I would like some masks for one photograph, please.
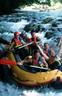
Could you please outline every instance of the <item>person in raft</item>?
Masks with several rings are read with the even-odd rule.
[[[31,55],[33,54],[34,50],[37,50],[36,43],[37,42],[41,41],[40,40],[36,35],[36,33],[33,29],[31,32],[27,33],[26,34],[26,42],[29,43],[33,42],[34,43],[28,46],[29,47],[29,51]]]
[[[49,47],[49,44],[47,43],[44,44],[44,49],[42,49],[37,43],[37,46],[43,59],[43,64],[46,64],[49,68],[53,69],[57,68],[56,63],[54,63],[56,55],[54,49]]]
[[[32,57],[30,53],[29,55],[29,48],[28,50],[24,48],[21,49],[16,51],[15,52],[14,54],[16,55],[14,55],[18,65],[22,65],[24,63],[25,64],[26,63],[30,63],[30,60],[32,65],[33,61],[32,63]],[[22,38],[22,34],[19,33],[21,32],[15,32],[14,35],[14,37],[11,42],[11,46],[10,49],[14,47],[15,47],[21,46],[25,43],[21,41],[24,39]],[[34,41],[36,44],[36,39]],[[29,44],[31,42],[30,40]],[[21,60],[22,58],[22,62]],[[23,39],[20,39],[21,38]],[[28,38],[27,37],[27,39],[28,39]],[[31,46],[30,45],[30,47],[31,47]],[[28,59],[27,60],[27,58],[28,58]]]
[[[18,32],[15,32],[14,35],[13,40],[12,38],[10,49],[14,48],[14,53],[16,56],[15,57],[17,61],[22,60],[27,56],[29,56],[29,53],[26,47],[18,49],[16,48],[25,44],[24,40],[23,42],[23,37],[21,40],[20,37],[21,39],[20,34],[22,33]],[[20,58],[19,59],[19,57],[20,57]]]
[[[42,44],[41,44],[39,37],[36,36],[36,32],[34,30],[31,31],[31,34],[30,34],[31,36],[29,37],[29,36],[27,36],[27,40],[28,42],[35,42],[33,44],[29,46],[29,48],[31,52],[30,52],[32,56],[32,58],[33,60],[32,60],[33,65],[35,65],[35,66],[44,66],[44,67],[48,67],[48,65],[43,56],[40,55],[39,50],[36,44],[37,44],[37,42],[40,42],[40,47],[42,47]],[[30,37],[31,37],[31,38]]]
[[[40,55],[39,50],[36,44],[38,43],[36,42],[40,42],[40,39],[36,36],[36,32],[33,30],[32,29],[30,36],[31,34],[30,38],[31,37],[30,39],[28,35],[27,37],[27,41],[30,42],[35,42],[33,44],[29,46],[30,52],[32,56],[32,64],[35,66],[42,66],[42,63],[44,63],[44,66],[48,67],[48,65],[45,61],[43,57]],[[41,47],[42,47],[41,43],[40,46]]]

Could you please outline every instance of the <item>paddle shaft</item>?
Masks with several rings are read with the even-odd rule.
[[[40,52],[44,57],[47,61],[49,58],[43,51],[43,50],[37,43],[37,46]]]
[[[49,70],[49,68],[41,67],[32,65],[29,67],[34,68],[40,69]]]
[[[30,45],[34,43],[34,42],[35,41],[31,42],[22,46],[15,47],[15,49],[20,49]],[[38,42],[40,41],[36,42],[36,43],[40,43]]]

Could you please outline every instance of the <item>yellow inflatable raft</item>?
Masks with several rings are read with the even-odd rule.
[[[33,85],[37,86],[50,83],[51,82],[58,77],[60,77],[62,80],[62,72],[58,71],[57,69],[55,70],[43,72],[39,71],[40,72],[29,72],[25,70],[20,66],[20,67],[16,65],[11,65],[12,73],[13,77],[18,83],[28,86],[35,86]],[[8,52],[8,57],[10,60],[14,60],[15,62],[15,59],[12,53],[10,52]]]

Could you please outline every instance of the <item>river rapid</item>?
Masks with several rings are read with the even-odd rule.
[[[13,32],[18,31],[27,33],[26,32],[26,31],[28,32],[33,29],[32,28],[34,25],[34,30],[38,32],[40,31],[40,34],[42,34],[40,38],[42,38],[41,40],[43,43],[47,41],[48,42],[55,47],[58,41],[58,37],[59,39],[62,34],[62,10],[58,9],[60,10],[48,10],[44,11],[26,10],[16,9],[15,12],[7,15],[1,15],[0,18],[0,37],[4,38],[5,39],[10,42],[13,37]],[[0,81],[0,96],[62,96],[62,90],[56,90],[53,88],[49,88],[48,85],[39,87],[40,88],[31,88],[21,87],[20,85],[20,87],[16,84],[2,83],[4,82]],[[28,27],[26,26],[27,24],[28,26]]]

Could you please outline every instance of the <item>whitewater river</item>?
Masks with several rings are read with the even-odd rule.
[[[48,11],[32,11],[34,10],[28,11],[22,11],[19,9],[17,9],[14,13],[6,15],[4,15],[0,16],[0,35],[3,39],[4,38],[9,41],[11,40],[13,36],[13,32],[18,31],[22,32],[26,32],[26,30],[29,31],[32,29],[31,27],[30,27],[31,29],[26,28],[28,27],[24,27],[28,24],[30,24],[30,26],[33,26],[32,24],[36,25],[35,26],[34,29],[35,29],[42,32],[42,37],[41,35],[42,39],[41,38],[42,42],[44,42],[48,41],[50,43],[51,41],[51,46],[54,45],[55,47],[54,43],[56,44],[58,39],[56,38],[59,38],[62,34],[62,10],[56,10],[52,11],[54,10]],[[62,90],[55,90],[54,88],[50,88],[47,86],[42,87],[42,86],[38,88],[31,88],[33,89],[24,87],[18,87],[18,85],[14,84],[3,83],[1,80],[0,85],[0,96],[62,96]],[[41,27],[38,27],[39,26]]]

